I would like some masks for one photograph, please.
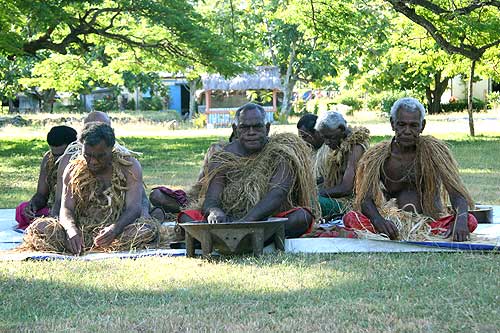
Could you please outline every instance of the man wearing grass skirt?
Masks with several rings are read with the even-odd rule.
[[[364,127],[352,127],[348,126],[346,121],[340,113],[333,111],[321,113],[315,124],[315,129],[323,139],[324,144],[319,150],[315,157],[314,166],[315,173],[318,180],[318,187],[319,201],[323,217],[328,219],[337,216],[342,215],[351,209],[352,204],[356,170],[358,162],[368,147],[370,139],[369,130]]]
[[[27,230],[22,248],[41,251],[68,252],[78,255],[85,251],[98,250],[127,250],[145,246],[158,238],[158,226],[154,220],[141,218],[142,172],[139,162],[130,155],[124,155],[114,150],[115,138],[113,129],[108,124],[92,122],[86,125],[79,138],[83,146],[82,154],[70,162],[64,172],[61,209],[59,219],[51,218],[36,219]]]
[[[311,211],[316,210],[317,205],[311,194],[315,192],[315,185],[310,156],[310,148],[295,134],[286,133],[269,136],[270,124],[266,123],[265,111],[259,104],[247,103],[237,110],[233,127],[237,138],[220,152],[215,153],[211,159],[206,180],[200,192],[201,209],[185,210],[178,215],[179,223],[204,220],[213,223],[237,221],[260,221],[272,217],[288,217],[285,226],[285,236],[290,237],[299,237],[310,229],[314,219]]]
[[[388,201],[395,201],[399,209],[428,217],[428,224],[431,234],[449,237],[454,241],[466,241],[470,239],[470,234],[477,227],[477,221],[473,215],[468,213],[468,208],[473,208],[474,204],[471,197],[460,178],[457,164],[446,144],[431,136],[420,136],[426,125],[424,107],[418,100],[406,97],[395,102],[390,111],[390,123],[395,134],[392,140],[380,143],[369,149],[360,160],[357,171],[355,191],[356,192],[355,209],[344,216],[344,224],[348,228],[382,234],[391,239],[400,239],[400,231],[385,213]],[[452,215],[446,208],[448,197],[452,208]]]
[[[52,216],[59,216],[59,213],[61,205],[63,182],[63,174],[67,166],[70,162],[81,154],[83,148],[82,143],[78,141],[75,141],[69,144],[64,153],[58,160],[57,175],[57,182],[54,203],[52,211]],[[89,123],[94,122],[103,123],[111,126],[111,120],[106,112],[96,111],[92,111],[84,118],[83,122],[84,126]],[[121,145],[117,142],[115,142],[113,150],[123,155],[128,155],[137,157],[141,153],[134,152]],[[143,188],[142,201],[142,211],[141,215],[146,218],[150,217],[149,212],[150,204]]]

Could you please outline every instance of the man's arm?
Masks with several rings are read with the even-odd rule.
[[[46,207],[48,199],[49,194],[49,190],[47,180],[48,171],[47,169],[47,165],[49,154],[50,153],[46,153],[43,158],[40,166],[40,170],[37,184],[37,188],[36,192],[30,200],[29,204],[26,208],[25,212],[27,216],[31,216],[34,217],[37,210]]]
[[[132,165],[129,167],[131,172],[126,172],[127,186],[125,207],[121,215],[115,223],[103,229],[95,239],[94,242],[97,246],[104,247],[110,245],[115,238],[121,234],[126,226],[136,221],[136,219],[140,217],[142,209],[142,169],[139,162],[135,158],[131,158]]]
[[[368,196],[362,201],[361,208],[363,214],[369,218],[378,233],[382,233],[386,235],[393,240],[398,238],[398,232],[397,228],[392,221],[387,220],[382,217],[375,204],[373,198]]]
[[[209,223],[220,223],[227,222],[227,217],[224,211],[220,207],[222,193],[224,189],[224,181],[225,175],[221,173],[217,173],[211,180],[206,193],[204,202],[202,207],[202,211],[204,215],[207,219]],[[209,163],[209,172],[211,172],[217,167],[218,163]]]
[[[452,189],[447,189],[453,209],[456,213],[455,221],[452,225],[447,231],[444,236],[448,237],[452,236],[454,241],[462,242],[470,239],[470,233],[468,227],[468,207],[467,200],[459,193]]]
[[[63,177],[65,169],[69,163],[71,156],[70,154],[66,154],[61,157],[61,159],[58,164],[57,175],[57,179],[55,195],[54,202],[51,212],[51,215],[55,216],[59,216],[60,208],[61,210],[61,205],[63,185]]]
[[[287,200],[287,196],[291,185],[291,178],[290,180],[291,172],[287,165],[281,163],[272,177],[270,181],[270,190],[241,220],[246,221],[258,221],[269,217],[278,212],[285,200]]]
[[[349,156],[347,166],[344,174],[341,183],[331,188],[323,189],[319,191],[319,196],[325,196],[335,198],[350,196],[353,192],[356,170],[357,165],[364,152],[364,148],[360,145],[355,145]]]
[[[60,211],[59,220],[60,223],[66,231],[68,239],[68,245],[70,252],[76,254],[80,254],[83,250],[83,241],[81,237],[80,233],[76,225],[75,214],[74,215],[75,205],[72,190],[70,183],[70,176],[71,170],[67,167],[63,174],[61,207]]]

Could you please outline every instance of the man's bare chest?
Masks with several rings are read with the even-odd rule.
[[[385,162],[382,167],[381,177],[386,189],[390,193],[397,193],[403,191],[409,191],[416,190],[416,177],[417,179],[416,171],[417,167],[416,162],[416,158],[413,156],[407,157],[393,156],[391,155]]]

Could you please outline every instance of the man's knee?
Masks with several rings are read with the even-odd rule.
[[[285,226],[285,232],[287,237],[298,237],[305,233],[306,233],[313,221],[313,216],[307,209],[301,208],[287,215],[288,221]]]
[[[164,193],[160,190],[159,189],[155,189],[151,192],[150,197],[150,201],[152,205],[157,207],[161,207],[167,212],[174,212],[172,213],[178,212],[181,210],[181,206],[178,202],[177,199],[171,196]]]
[[[162,200],[165,195],[158,189],[153,189],[150,194],[149,199],[150,201],[153,206],[162,206]]]

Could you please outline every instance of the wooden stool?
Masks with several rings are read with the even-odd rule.
[[[239,253],[241,241],[249,236],[251,241],[253,254],[257,257],[263,253],[264,242],[272,237],[275,245],[276,249],[284,251],[285,229],[285,222],[289,219],[285,218],[272,218],[267,221],[237,222],[209,224],[205,221],[184,223],[178,224],[185,230],[186,242],[186,257],[194,257],[195,253],[194,244],[195,239],[199,241],[201,245],[203,256],[209,256],[215,248],[227,250],[231,253]]]

